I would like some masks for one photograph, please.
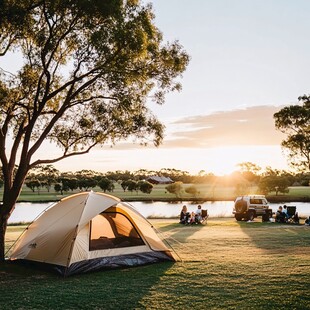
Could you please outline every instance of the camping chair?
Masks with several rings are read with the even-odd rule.
[[[298,214],[296,211],[296,206],[287,206],[287,211],[288,221],[286,222],[291,223],[297,224],[299,223],[299,219]]]
[[[207,219],[209,215],[208,214],[208,210],[203,210],[202,208],[202,214],[201,212],[202,220],[201,219],[200,223],[205,223],[203,222],[207,221]]]

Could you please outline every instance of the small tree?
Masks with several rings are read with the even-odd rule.
[[[63,178],[63,183],[65,184],[65,188],[67,188],[71,190],[72,191],[76,190],[78,187],[78,182],[77,178],[71,177],[69,178]]]
[[[139,188],[142,193],[145,193],[150,194],[152,191],[154,186],[150,182],[144,181],[140,181],[139,184]]]
[[[37,177],[41,183],[43,188],[44,186],[47,190],[49,192],[52,186],[56,181],[57,177],[58,177],[60,172],[52,165],[40,165],[34,168],[37,175]]]
[[[128,180],[124,180],[121,182],[121,186],[124,191],[125,192],[128,188]]]
[[[133,180],[128,180],[127,183],[127,187],[128,191],[132,192],[137,190],[139,189],[138,184],[139,183]]]
[[[61,183],[57,183],[54,185],[54,189],[56,192],[60,192],[62,196],[63,194],[63,188]]]
[[[58,184],[57,182],[54,187],[55,191],[59,192],[60,191],[63,196],[63,192],[66,192],[70,190],[70,185],[72,185],[71,180],[72,182],[72,179],[67,177],[61,177],[60,176]]]
[[[179,181],[174,183],[173,183],[166,186],[165,189],[170,193],[175,194],[177,198],[180,198],[183,191],[183,182]]]
[[[109,191],[109,192],[113,192],[113,191],[115,187],[113,181],[107,178],[102,178],[98,183],[98,185],[104,192]]]
[[[88,191],[88,190],[97,186],[97,181],[93,178],[84,177],[82,178],[77,180],[78,186],[79,189],[82,190]]]
[[[41,182],[37,179],[29,179],[31,180],[26,180],[25,183],[26,186],[32,190],[32,192],[35,192],[35,189],[37,189],[39,194],[39,188],[41,187]]]
[[[199,193],[199,192],[196,186],[192,185],[190,186],[186,188],[185,187],[185,192],[191,195],[196,198]]]
[[[279,192],[282,193],[288,193],[289,191],[288,187],[290,183],[287,177],[283,176],[271,175],[270,176],[266,176],[261,179],[258,185],[260,192],[267,194],[271,192],[276,192],[277,196]]]

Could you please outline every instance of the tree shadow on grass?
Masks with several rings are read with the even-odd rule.
[[[143,308],[139,302],[148,294],[150,289],[158,283],[163,275],[173,266],[172,262],[161,263],[130,268],[105,271],[101,271],[64,278],[62,278],[54,274],[33,268],[27,268],[20,265],[6,264],[0,267],[0,308],[3,309],[132,309]]]
[[[251,241],[256,247],[264,250],[271,253],[279,253],[279,254],[288,252],[292,253],[296,248],[304,248],[308,250],[310,255],[310,239],[309,228],[302,225],[288,224],[284,224],[269,222],[260,222],[259,220],[252,222],[237,222],[242,231],[249,237]]]
[[[185,225],[177,223],[173,223],[162,226],[158,230],[162,238],[167,244],[175,253],[177,257],[177,260],[182,261],[189,260],[193,262],[196,261],[201,261],[202,257],[199,253],[201,249],[201,241],[199,237],[199,233],[206,228],[207,224],[206,221],[204,224],[192,225]],[[197,237],[194,235],[197,234]]]

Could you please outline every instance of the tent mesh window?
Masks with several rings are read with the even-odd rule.
[[[90,227],[90,235],[89,250],[92,251],[97,250],[117,248],[137,246],[144,245],[143,241],[139,234],[127,217],[120,213],[112,212],[103,212],[92,219]]]

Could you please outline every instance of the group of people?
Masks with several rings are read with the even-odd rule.
[[[275,222],[282,223],[286,223],[290,220],[292,220],[293,223],[299,223],[299,219],[298,212],[295,212],[295,214],[291,216],[289,216],[286,205],[282,206],[284,207],[280,206],[279,207],[275,215]]]
[[[180,215],[180,224],[189,225],[202,223],[204,219],[201,205],[198,205],[196,211],[194,212],[188,212],[187,207],[185,204],[182,208]]]

